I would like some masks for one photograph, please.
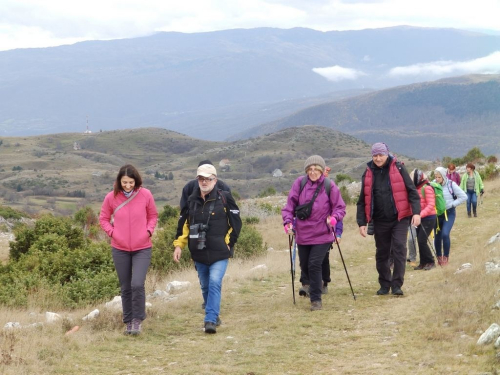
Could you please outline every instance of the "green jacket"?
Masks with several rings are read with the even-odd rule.
[[[474,190],[477,196],[480,192],[484,190],[484,185],[480,175],[477,171],[474,170],[473,175],[474,175],[475,183],[475,184]],[[467,190],[467,180],[469,176],[467,172],[461,176],[461,182],[460,187],[465,193]]]

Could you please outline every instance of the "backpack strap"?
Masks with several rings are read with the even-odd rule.
[[[329,178],[325,178],[324,181],[325,191],[328,197],[329,195],[330,197],[331,185],[331,179]],[[301,181],[300,185],[299,196],[300,194],[305,186],[305,185],[307,182],[307,177],[304,176]]]
[[[329,178],[325,178],[324,183],[325,187],[325,191],[328,197],[330,196],[331,186],[331,179]]]
[[[227,200],[223,192],[223,190],[219,189],[217,190],[217,194],[221,200],[223,204],[223,205],[227,212]]]

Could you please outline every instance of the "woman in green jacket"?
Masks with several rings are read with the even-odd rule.
[[[478,193],[482,196],[484,192],[484,185],[480,175],[475,169],[475,165],[469,162],[466,166],[466,171],[461,178],[461,182],[460,186],[462,190],[466,192],[467,196],[467,212],[469,219],[471,216],[471,205],[474,217],[477,217],[477,199]]]

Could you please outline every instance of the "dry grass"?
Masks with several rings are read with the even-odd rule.
[[[407,271],[403,297],[375,296],[378,286],[374,260],[374,239],[360,237],[354,220],[355,206],[349,206],[341,248],[357,298],[353,300],[337,248],[331,254],[333,282],[328,295],[324,296],[324,310],[316,312],[309,312],[309,301],[297,295],[297,304],[293,306],[287,236],[283,232],[279,216],[262,219],[259,228],[268,246],[274,248],[265,257],[247,262],[231,261],[224,284],[221,317],[223,323],[216,335],[205,335],[202,329],[203,321],[202,301],[195,270],[187,270],[163,279],[151,273],[147,283],[148,291],[165,287],[167,282],[173,280],[189,280],[193,286],[177,299],[169,302],[154,301],[144,325],[145,333],[137,338],[123,336],[119,313],[105,312],[96,322],[82,323],[80,318],[93,308],[65,313],[68,317],[64,321],[39,328],[0,331],[0,374],[390,374],[480,374],[487,371],[494,373],[500,368],[493,345],[481,347],[475,345],[480,333],[499,320],[499,310],[491,309],[500,296],[497,292],[500,275],[485,275],[485,261],[500,257],[500,244],[485,246],[489,238],[497,233],[500,196],[500,181],[486,183],[487,193],[477,219],[467,219],[464,206],[459,208],[457,221],[452,232],[452,249],[449,266],[428,271]],[[0,324],[10,321],[18,321],[24,325],[41,320],[40,311],[22,311],[0,308]],[[74,324],[83,325],[79,331],[67,337],[64,332]],[[454,272],[465,262],[473,263],[472,269],[461,273]],[[250,270],[258,264],[265,264],[268,269]]]

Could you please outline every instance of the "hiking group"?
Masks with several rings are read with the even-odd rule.
[[[484,186],[480,176],[471,163],[467,164],[467,173],[461,176],[455,171],[455,165],[449,164],[448,169],[441,167],[435,169],[433,182],[421,169],[414,169],[409,174],[403,163],[390,153],[386,143],[375,143],[372,147],[372,156],[361,178],[361,187],[357,205],[356,219],[361,236],[373,235],[375,242],[375,259],[379,285],[376,295],[402,295],[407,260],[417,270],[430,270],[436,267],[436,260],[441,267],[448,264],[451,244],[450,235],[456,216],[456,207],[466,201],[468,217],[476,216],[477,196],[484,193]],[[299,295],[308,296],[311,302],[311,311],[322,309],[321,295],[331,278],[322,276],[325,272],[323,265],[328,258],[327,252],[342,234],[342,220],[345,214],[345,206],[337,186],[327,178],[329,170],[321,156],[313,155],[306,160],[304,167],[306,175],[298,178],[292,185],[282,215],[285,233],[294,236],[298,249],[301,273]],[[415,263],[418,249],[419,263]],[[466,194],[460,186],[467,188]]]
[[[430,181],[424,172],[418,169],[408,173],[404,165],[391,154],[385,143],[375,143],[371,149],[372,156],[362,176],[356,216],[360,236],[374,235],[376,249],[375,254],[379,285],[378,295],[402,295],[407,256],[407,242],[411,244],[408,261],[415,262],[417,243],[420,261],[414,270],[429,270],[435,267],[433,249],[439,265],[443,266],[448,263],[451,242],[450,235],[456,216],[455,207],[467,201],[467,217],[477,217],[478,194],[483,195],[484,185],[473,164],[468,163],[466,173],[460,177],[451,163],[447,169],[439,167],[434,170],[435,180]],[[180,214],[175,238],[173,258],[176,263],[180,261],[183,249],[187,244],[199,279],[203,303],[205,333],[215,333],[221,322],[220,316],[222,282],[242,226],[239,209],[228,186],[217,178],[217,171],[209,159],[199,162],[195,178],[184,186],[180,201]],[[311,311],[322,310],[322,295],[327,293],[330,280],[329,252],[335,242],[339,250],[346,207],[338,187],[328,176],[330,169],[320,155],[311,155],[304,163],[305,176],[300,176],[293,183],[282,211],[284,230],[290,240],[290,251],[292,242],[297,245],[301,272],[299,295],[309,297]],[[111,239],[112,254],[121,289],[123,321],[126,325],[125,335],[139,335],[146,315],[145,278],[151,261],[152,237],[159,216],[151,192],[142,186],[142,179],[136,168],[125,164],[118,172],[113,189],[104,199],[99,218],[101,227]],[[293,282],[294,261],[290,252]],[[434,235],[434,246],[429,240]]]

